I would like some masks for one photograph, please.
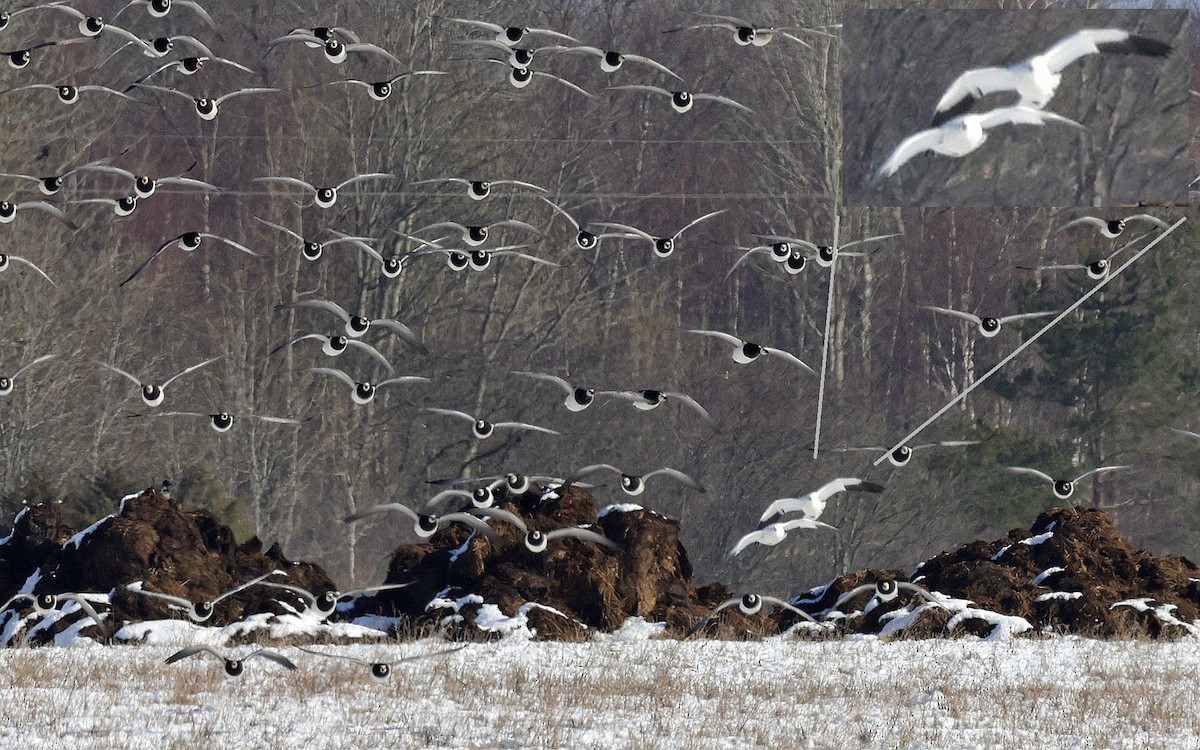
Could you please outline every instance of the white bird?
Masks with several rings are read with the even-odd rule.
[[[717,425],[707,410],[691,397],[681,392],[659,391],[661,390],[652,390],[629,391],[618,391],[613,394],[619,399],[630,401],[635,408],[644,411],[652,410],[668,400],[676,400],[696,413],[707,423],[715,429]]]
[[[262,585],[289,591],[299,596],[305,601],[307,606],[306,613],[313,613],[319,621],[324,621],[335,612],[340,602],[360,595],[373,594],[381,591],[398,589],[412,585],[412,582],[396,584],[386,584],[368,587],[347,591],[329,590],[316,595],[306,589],[290,584],[279,583],[264,581]]]
[[[174,70],[185,75],[193,75],[200,71],[207,62],[218,63],[239,69],[247,73],[255,73],[252,69],[233,60],[213,55],[197,55],[169,61],[157,67],[139,78],[123,90],[127,92],[137,84],[141,84],[153,77],[167,70]]]
[[[1170,228],[1167,223],[1156,217],[1146,214],[1137,214],[1119,219],[1104,219],[1088,216],[1081,217],[1071,221],[1059,228],[1056,232],[1060,232],[1072,227],[1085,225],[1095,227],[1104,237],[1112,239],[1120,236],[1129,222],[1134,221],[1149,223],[1161,229]]]
[[[555,375],[525,371],[510,371],[514,374],[555,384],[564,390],[567,398],[563,402],[567,409],[573,412],[579,412],[593,404],[597,395],[610,395],[616,393],[615,391],[598,391],[594,388],[587,388],[573,385],[564,379]]]
[[[219,433],[228,432],[233,426],[236,418],[253,419],[268,423],[279,424],[298,425],[302,423],[298,419],[248,414],[235,415],[229,412],[209,413],[182,411],[172,411],[151,414],[146,416],[164,417],[175,416],[186,416],[199,417],[207,419],[212,429]]]
[[[863,492],[882,493],[885,488],[881,485],[856,478],[838,478],[827,483],[813,491],[802,495],[775,500],[769,505],[760,517],[760,522],[765,522],[777,515],[794,512],[802,512],[805,518],[812,520],[818,519],[831,497],[842,492]]]
[[[463,242],[469,246],[476,247],[481,245],[487,240],[492,229],[499,227],[514,227],[533,234],[541,234],[536,228],[526,222],[515,219],[506,219],[482,225],[467,225],[454,221],[440,221],[426,225],[411,232],[414,236],[426,231],[439,228],[448,228],[460,233]],[[437,241],[433,241],[432,246],[440,247]]]
[[[125,217],[130,215],[136,210],[138,203],[138,197],[132,195],[119,198],[98,197],[92,198],[78,199],[72,202],[79,204],[105,204],[111,206],[115,214],[119,217]]]
[[[334,186],[320,187],[301,179],[284,176],[273,176],[254,178],[252,182],[278,183],[302,188],[313,195],[314,203],[321,208],[329,208],[337,202],[338,191],[352,184],[369,179],[389,179],[397,177],[389,173],[373,172],[353,176]]]
[[[111,156],[67,168],[59,173],[49,176],[38,176],[20,173],[12,173],[6,172],[0,173],[0,177],[19,179],[34,183],[41,194],[48,196],[56,195],[62,188],[67,177],[83,172],[92,171],[109,171],[114,169],[108,165],[117,156]]]
[[[67,104],[76,104],[83,93],[91,91],[99,91],[132,101],[138,101],[129,95],[106,86],[96,85],[50,84],[35,83],[19,86],[5,90],[0,95],[8,94],[20,91],[39,90],[45,90],[54,91],[60,103]]]
[[[63,356],[60,354],[47,354],[38,357],[17,369],[11,376],[0,375],[0,396],[6,396],[12,393],[14,389],[16,379],[23,373],[30,368],[43,362]]]
[[[16,69],[22,69],[28,66],[32,59],[32,53],[38,50],[55,46],[87,42],[93,41],[85,36],[72,39],[48,41],[17,50],[0,51],[0,55],[6,57],[10,67]],[[1,30],[4,25],[0,25]],[[30,8],[20,10],[26,10]]]
[[[377,383],[372,383],[368,381],[357,381],[340,369],[324,367],[314,367],[307,370],[314,373],[333,377],[343,382],[351,388],[351,398],[355,404],[362,405],[369,403],[373,400],[378,389],[392,384],[405,384],[417,382],[431,382],[429,378],[422,376],[399,376],[389,378]]]
[[[465,649],[468,645],[463,645],[452,648],[386,661],[377,661],[373,662],[348,655],[322,652],[306,648],[302,646],[296,646],[299,650],[322,657],[346,660],[369,668],[372,676],[378,679],[385,679],[391,674],[393,665],[427,659],[452,653]]]
[[[644,91],[666,96],[670,99],[671,108],[680,113],[685,113],[692,109],[696,101],[712,101],[736,108],[743,111],[753,113],[753,110],[729,98],[719,95],[703,93],[693,93],[682,90],[670,91],[656,86],[637,84],[625,84],[627,85],[609,86],[606,90],[627,90]]]
[[[806,518],[798,518],[780,522],[772,523],[741,537],[728,555],[730,557],[735,556],[752,544],[760,544],[768,546],[773,546],[778,544],[786,538],[788,532],[798,529],[809,529],[826,528],[836,531],[836,528],[822,522]]]
[[[1005,471],[1014,474],[1034,477],[1051,485],[1056,499],[1066,500],[1073,494],[1076,483],[1089,476],[1102,472],[1128,469],[1131,465],[1112,465],[1094,468],[1079,475],[1073,479],[1057,479],[1037,469],[1013,466],[1004,467]]]
[[[964,114],[942,122],[939,126],[917,132],[903,140],[877,170],[875,180],[892,176],[905,164],[919,154],[929,151],[956,158],[972,153],[986,142],[990,128],[1011,124],[1020,125],[1044,125],[1050,122],[1057,122],[1081,130],[1086,130],[1081,124],[1056,114],[1028,107],[1006,107],[979,114]]]
[[[0,272],[7,270],[14,261],[27,265],[52,284],[56,286],[51,278],[38,266],[24,257],[0,253]]]
[[[713,20],[679,28],[663,30],[663,34],[689,30],[715,28],[727,29],[734,32],[736,43],[741,46],[749,46],[762,47],[767,45],[777,36],[790,39],[810,49],[813,47],[789,31],[801,31],[833,37],[833,35],[818,29],[794,25],[777,27],[757,26],[738,17],[701,13],[696,13],[694,15]]]
[[[204,120],[208,121],[216,119],[221,104],[236,97],[266,93],[281,92],[282,89],[270,87],[248,87],[227,93],[216,98],[204,97],[196,97],[178,90],[146,83],[133,84],[139,88],[146,88],[179,96],[191,101],[197,114]]]
[[[436,75],[446,75],[445,71],[429,70],[404,71],[385,80],[373,81],[351,78],[332,81],[320,85],[326,86],[331,85],[344,85],[361,86],[367,90],[369,96],[376,101],[383,101],[389,98],[397,82],[411,76]]]
[[[1066,270],[1081,270],[1086,272],[1089,278],[1097,281],[1107,277],[1112,268],[1113,258],[1127,247],[1123,246],[1108,255],[1085,263],[1050,264],[1035,266],[1029,266],[1017,265],[1020,269],[1043,271]]]
[[[429,353],[426,347],[422,344],[414,331],[406,325],[394,318],[370,318],[357,314],[352,315],[343,307],[329,300],[301,300],[282,306],[286,308],[309,308],[322,310],[333,314],[343,321],[346,334],[352,338],[361,338],[372,326],[389,331],[423,354]]]
[[[488,58],[482,61],[503,64],[508,68],[507,81],[513,88],[522,89],[527,88],[534,78],[539,77],[552,79],[589,98],[596,99],[595,95],[587,91],[573,82],[559,76],[541,71],[536,71],[526,67],[512,67],[507,61]]]
[[[720,209],[703,215],[693,220],[669,236],[654,236],[643,230],[629,225],[612,222],[599,222],[598,225],[622,232],[629,233],[621,239],[640,238],[649,242],[655,255],[661,258],[669,257],[675,249],[677,240],[686,231],[692,227],[715,216],[725,213],[726,209]]]
[[[706,488],[696,480],[683,472],[669,467],[660,468],[641,475],[636,475],[627,473],[615,466],[605,463],[600,463],[583,467],[569,475],[562,483],[563,488],[575,485],[580,479],[602,471],[612,471],[620,476],[621,486],[622,491],[631,496],[639,496],[645,491],[646,481],[655,476],[666,476],[702,493],[706,492]]]
[[[721,603],[713,609],[696,625],[690,630],[685,637],[690,637],[701,630],[718,614],[725,609],[736,604],[743,615],[752,616],[758,614],[765,604],[771,604],[790,611],[809,622],[816,622],[808,613],[783,600],[771,596],[748,593],[742,596],[729,599]]]
[[[222,593],[211,600],[195,603],[185,598],[147,590],[142,587],[141,582],[137,582],[125,585],[125,589],[136,594],[165,601],[174,609],[181,611],[193,622],[202,623],[210,619],[215,611],[215,605],[227,598],[235,595],[248,588],[264,581],[271,576],[278,575],[286,576],[287,572],[280,570],[273,570]]]
[[[902,233],[888,233],[859,239],[839,245],[836,249],[830,245],[820,245],[798,238],[773,235],[755,235],[771,243],[772,256],[778,258],[780,262],[786,261],[787,257],[778,257],[785,249],[794,252],[793,245],[798,245],[807,252],[807,256],[817,261],[818,265],[828,268],[833,266],[836,257],[869,257],[879,250],[868,252],[848,251],[848,248],[867,243],[902,236]]]
[[[259,257],[259,254],[232,240],[221,236],[205,232],[190,231],[183,233],[160,244],[149,257],[140,264],[119,286],[123,286],[129,283],[135,278],[156,258],[169,247],[176,244],[186,252],[191,252],[197,249],[205,238],[213,239],[225,244],[254,257]]]
[[[1172,50],[1171,45],[1119,29],[1083,29],[1065,37],[1043,52],[1007,67],[992,67],[968,70],[957,77],[937,103],[932,124],[936,127],[966,112],[984,95],[1005,91],[1014,91],[1020,96],[1017,107],[1040,109],[1047,106],[1061,81],[1061,71],[1077,60],[1090,54],[1115,54],[1168,57]]]
[[[235,677],[241,675],[244,670],[244,662],[252,658],[259,657],[272,661],[290,670],[296,670],[296,665],[284,656],[274,651],[260,648],[244,656],[236,658],[227,657],[210,646],[204,645],[194,645],[183,648],[166,658],[165,663],[170,664],[203,653],[210,654],[223,661],[226,673]]]
[[[109,637],[110,633],[103,619],[92,605],[81,594],[75,593],[43,594],[36,595],[24,593],[19,593],[13,596],[0,607],[0,613],[18,601],[25,600],[33,606],[34,614],[43,617],[57,611],[64,601],[73,601],[96,625],[104,637]]]
[[[981,316],[966,312],[929,305],[924,305],[925,308],[936,312],[961,318],[975,323],[983,337],[990,338],[998,335],[1003,324],[1007,322],[1051,316],[1058,314],[1053,311],[1035,312],[1010,315],[1001,317]]]
[[[548,192],[545,188],[531,183],[512,179],[488,180],[471,180],[459,177],[446,177],[442,178],[430,178],[416,181],[410,184],[415,185],[433,184],[449,182],[466,185],[466,195],[474,200],[480,201],[489,197],[493,188],[504,185],[512,185],[528,189],[537,192]]]
[[[1169,428],[1175,433],[1183,435],[1187,437],[1193,438],[1200,439],[1200,432],[1177,428]]]
[[[281,44],[300,42],[309,47],[320,47],[328,61],[335,64],[342,64],[347,60],[350,53],[361,54],[369,54],[382,57],[396,65],[404,64],[394,54],[376,44],[358,41],[343,41],[332,35],[326,38],[307,34],[300,30],[296,30],[286,35],[269,41],[268,47],[272,49]]]
[[[461,39],[452,41],[450,44],[472,46],[485,46],[503,55],[510,66],[514,68],[528,68],[532,63],[536,55],[543,50],[557,49],[555,45],[539,47],[521,47],[504,43],[494,39]]]
[[[792,248],[791,243],[781,241],[763,245],[758,245],[750,247],[742,246],[735,247],[736,250],[744,251],[730,268],[723,280],[727,280],[736,269],[756,254],[766,254],[776,263],[783,264],[794,256],[798,258],[797,267],[794,271],[793,275],[800,272],[807,263],[807,256],[797,249]]]
[[[106,30],[126,39],[126,43],[118,48],[96,67],[101,67],[125,49],[131,47],[138,49],[147,57],[154,58],[162,58],[175,49],[178,43],[184,43],[201,56],[213,56],[211,50],[202,42],[194,36],[184,35],[166,36],[144,39],[120,27],[109,25]]]
[[[585,528],[574,526],[570,526],[548,531],[529,529],[526,534],[524,541],[526,548],[531,552],[540,553],[547,549],[548,543],[557,539],[575,538],[584,541],[598,544],[614,553],[619,550],[618,545],[610,539],[603,535]]]
[[[32,209],[44,212],[64,224],[73,231],[78,231],[78,226],[71,222],[59,208],[45,201],[36,200],[23,202],[0,201],[0,224],[6,224],[11,223],[15,220],[17,213],[23,209]]]
[[[489,437],[497,430],[534,431],[554,435],[562,435],[557,431],[528,423],[509,421],[493,422],[458,410],[428,407],[423,410],[433,413],[465,420],[472,423],[472,435],[477,439],[485,439]]]
[[[131,0],[113,15],[114,19],[126,10],[135,6],[145,6],[149,15],[156,18],[166,17],[175,6],[188,8],[198,15],[206,24],[215,29],[216,25],[211,16],[202,6],[192,0]]]
[[[274,348],[268,353],[268,357],[287,347],[305,340],[314,339],[322,342],[322,351],[328,356],[337,357],[351,347],[365,352],[387,368],[389,373],[395,372],[393,367],[386,357],[373,346],[365,342],[342,335],[330,336],[314,333],[299,336]]]
[[[156,407],[162,404],[165,398],[165,388],[179,378],[196,371],[222,358],[222,354],[191,366],[171,376],[160,384],[147,383],[135,376],[114,366],[98,360],[93,361],[105,368],[126,378],[138,386],[142,400],[147,406]]]
[[[623,232],[609,232],[595,233],[584,229],[576,219],[566,212],[563,208],[546,198],[539,196],[554,210],[568,220],[576,231],[575,243],[578,248],[586,250],[597,247],[600,241],[606,238],[622,238],[628,235]]]
[[[764,355],[772,356],[791,363],[800,367],[811,374],[816,375],[815,371],[801,360],[788,352],[774,348],[747,341],[727,333],[712,330],[686,329],[685,332],[707,336],[716,338],[733,346],[732,355],[733,360],[740,364],[747,364],[756,360]]]
[[[864,613],[870,611],[880,604],[894,601],[899,595],[901,591],[908,591],[916,594],[929,602],[940,604],[939,598],[925,588],[907,581],[898,581],[890,579],[880,579],[873,583],[863,584],[847,591],[840,595],[833,605],[834,609],[840,610],[843,604],[855,597],[869,591],[873,594],[863,609]]]
[[[392,512],[400,512],[412,521],[414,534],[423,539],[428,539],[435,535],[438,531],[452,523],[463,523],[487,538],[497,538],[496,531],[482,518],[477,514],[478,508],[465,512],[456,512],[443,515],[418,513],[409,507],[399,503],[385,503],[347,516],[342,520],[348,524],[376,515]]]
[[[533,35],[548,36],[570,42],[579,42],[575,38],[563,33],[543,28],[539,28],[504,26],[490,22],[459,18],[451,18],[450,21],[469,25],[489,31],[496,34],[495,39],[510,46],[520,43],[526,36]]]
[[[569,54],[582,54],[599,58],[599,64],[602,71],[606,73],[612,73],[619,69],[625,62],[638,63],[648,66],[682,81],[681,77],[659,62],[644,56],[613,51],[585,45],[577,46],[554,46],[543,48],[545,52]]]
[[[86,165],[86,169],[117,175],[131,180],[135,198],[142,199],[147,198],[153,195],[158,187],[171,185],[194,188],[205,192],[216,193],[222,192],[222,188],[202,180],[183,176],[197,165],[195,160],[189,167],[176,175],[164,177],[155,177],[147,175],[138,175],[128,170],[106,164]]]
[[[979,444],[982,441],[974,440],[952,440],[913,445],[902,445],[892,450],[884,446],[847,447],[834,449],[839,452],[867,451],[879,454],[885,454],[889,463],[896,467],[902,467],[910,461],[915,451],[938,447],[961,447]]]
[[[335,238],[321,242],[304,237],[298,233],[284,226],[267,221],[258,217],[253,218],[268,226],[283,232],[297,240],[301,243],[301,253],[306,260],[313,261],[319,260],[325,248],[345,243],[351,245],[381,263],[385,262],[381,254],[368,243],[375,241],[372,237],[354,236],[330,229],[325,230]]]

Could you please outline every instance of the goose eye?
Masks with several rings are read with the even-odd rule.
[[[390,673],[390,669],[389,665],[381,663],[376,663],[371,666],[372,676],[379,679],[383,679],[388,677]]]
[[[210,416],[213,428],[219,432],[224,432],[229,430],[232,426],[234,422],[234,417],[227,413],[221,413]]]
[[[324,49],[327,59],[336,64],[344,62],[347,58],[347,51],[340,41],[333,39],[326,41]]]
[[[438,530],[438,517],[434,515],[420,516],[417,522],[418,530],[418,534],[422,536],[430,536]]]
[[[469,196],[477,200],[481,200],[487,197],[490,193],[490,182],[486,181],[474,181],[469,184]]]
[[[680,91],[672,93],[672,105],[674,109],[679,112],[686,112],[692,107],[693,101],[691,95],[687,92]]]
[[[494,426],[489,422],[485,420],[476,420],[474,427],[474,432],[477,438],[482,439],[489,437],[494,432]]]
[[[577,246],[582,249],[590,249],[596,245],[597,240],[596,236],[589,232],[583,231],[579,231],[576,240]]]
[[[36,597],[36,607],[40,609],[55,609],[57,605],[57,598],[55,595],[47,594],[43,594]]]
[[[0,252],[0,271],[4,270],[8,268],[10,264],[9,256]]]
[[[755,36],[755,29],[748,27],[739,27],[737,30],[737,39],[739,43],[744,45],[753,43]]]
[[[9,13],[5,12],[0,12],[0,29],[6,28],[9,22],[11,17]]]
[[[489,507],[493,504],[494,500],[493,492],[488,487],[479,487],[472,491],[472,504],[476,507],[484,508]]]
[[[756,594],[747,594],[742,597],[740,604],[740,609],[746,614],[751,615],[755,614],[760,610],[762,605],[761,598]]]
[[[11,67],[18,69],[26,67],[30,61],[31,53],[25,50],[14,52],[9,54],[9,63]]]
[[[487,239],[489,231],[487,227],[484,226],[468,227],[467,238],[474,243],[482,243]]]
[[[779,262],[784,262],[792,255],[792,249],[789,243],[785,242],[778,242],[772,244],[770,248],[773,259]]]
[[[62,184],[62,177],[48,177],[41,180],[40,186],[41,192],[47,195],[52,195],[58,192]]]
[[[983,318],[981,322],[981,326],[983,330],[988,332],[997,331],[1000,326],[998,319],[994,318]]]
[[[78,92],[76,88],[68,85],[58,87],[58,96],[63,102],[70,103],[76,101],[78,98]]]
[[[194,608],[197,614],[202,618],[208,618],[213,612],[213,603],[205,601],[196,604]]]
[[[395,278],[399,276],[403,269],[402,261],[395,258],[390,258],[384,261],[382,270],[386,278]]]
[[[348,324],[348,326],[354,333],[359,334],[365,333],[370,328],[371,324],[370,319],[360,316],[352,316]]]
[[[12,385],[12,380],[7,377],[0,377],[0,393],[6,394],[11,391]]]
[[[104,23],[102,19],[95,17],[89,17],[80,22],[80,32],[86,36],[96,36],[104,29]]]
[[[150,9],[153,14],[164,15],[171,9],[171,0],[151,0],[150,5]]]
[[[335,189],[331,188],[321,188],[316,191],[316,201],[319,206],[324,207],[330,207],[336,200],[337,194]]]
[[[173,41],[167,37],[161,37],[153,40],[152,42],[152,46],[155,51],[161,55],[164,55],[173,48]]]
[[[214,119],[217,113],[217,108],[214,101],[206,98],[201,98],[196,100],[196,109],[199,115],[204,119],[209,120]]]
[[[620,67],[624,60],[624,56],[616,52],[611,51],[606,52],[603,59],[607,66],[614,70]]]
[[[225,671],[231,676],[238,676],[242,674],[244,670],[244,665],[242,661],[238,660],[226,660]]]
[[[822,246],[818,248],[819,258],[825,263],[832,263],[834,259],[834,251],[832,247],[828,246]]]
[[[16,206],[14,203],[7,201],[0,201],[0,223],[9,223],[15,218]]]
[[[340,597],[339,592],[335,591],[326,591],[321,595],[320,600],[322,603],[328,606],[332,606],[336,605]]]
[[[469,265],[469,260],[466,254],[458,252],[452,252],[447,255],[447,262],[450,268],[457,271],[463,270]]]
[[[372,400],[375,392],[375,388],[372,384],[363,382],[356,385],[355,392],[355,401],[362,403],[366,403]]]
[[[135,179],[135,191],[142,197],[149,197],[154,191],[156,187],[156,182],[153,178],[146,176],[140,176]]]
[[[196,57],[189,58],[185,58],[182,62],[182,66],[184,71],[189,74],[197,72],[203,65],[203,60]]]
[[[655,253],[658,257],[663,258],[668,257],[674,251],[674,243],[673,239],[667,238],[663,238],[655,241]]]
[[[384,100],[391,94],[391,85],[385,82],[372,84],[371,89],[372,96],[377,100]]]
[[[505,39],[512,43],[519,42],[526,32],[524,29],[515,27],[508,27],[504,33]]]
[[[315,261],[321,258],[323,246],[319,243],[305,241],[303,244],[302,253],[305,259],[311,261]]]
[[[133,196],[129,196],[120,199],[115,203],[114,208],[115,213],[120,216],[129,216],[136,208],[137,202],[137,198]]]
[[[335,352],[339,353],[345,350],[348,346],[348,341],[346,337],[342,336],[330,337],[329,348]]]
[[[1068,498],[1073,492],[1073,482],[1064,480],[1059,480],[1054,483],[1054,490],[1056,495],[1062,499]]]
[[[180,236],[179,243],[188,251],[194,250],[200,246],[202,239],[200,232],[187,232]]]

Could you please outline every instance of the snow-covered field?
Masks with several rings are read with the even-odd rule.
[[[399,665],[387,680],[373,679],[362,665],[279,647],[299,668],[293,673],[265,659],[251,659],[240,677],[227,677],[219,661],[202,655],[170,665],[162,663],[179,645],[102,646],[80,639],[68,647],[20,648],[0,651],[0,739],[23,748],[619,748],[965,748],[1200,748],[1200,642],[1097,641],[1067,637],[1041,639],[884,641],[871,637],[818,642],[782,637],[759,642],[648,640],[649,625],[586,643],[534,642],[516,635],[432,659]],[[310,647],[376,661],[448,648],[441,638],[413,642]],[[254,646],[226,648],[244,654]]]

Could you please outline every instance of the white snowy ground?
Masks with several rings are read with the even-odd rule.
[[[182,624],[156,632],[153,641],[176,641],[173,645],[101,646],[81,638],[67,646],[0,650],[0,740],[7,747],[36,748],[489,748],[806,748],[1200,748],[1200,638],[1175,642],[1097,641],[1077,638],[889,641],[868,637],[819,642],[780,637],[760,642],[653,640],[654,626],[642,624],[589,643],[531,642],[520,629],[495,643],[475,644],[446,656],[397,666],[389,679],[376,680],[354,662],[317,656],[286,646],[277,649],[299,665],[294,673],[264,659],[251,659],[241,677],[226,677],[220,662],[202,655],[167,666],[163,658],[204,635]],[[447,648],[441,638],[414,642],[311,647],[370,660],[392,659]],[[252,647],[225,647],[230,653],[247,653]]]

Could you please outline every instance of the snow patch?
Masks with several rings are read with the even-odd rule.
[[[990,561],[995,561],[1008,551],[1012,545],[1007,545],[1003,547],[990,558]]]
[[[598,640],[611,640],[628,642],[649,640],[664,631],[667,626],[665,622],[650,622],[639,616],[634,616],[626,619],[618,629],[608,634],[597,634]]]
[[[136,493],[122,497],[117,511],[100,519],[84,529],[78,532],[70,538],[63,544],[62,549],[66,550],[71,547],[78,549],[83,540],[106,522],[122,513],[125,507],[126,501],[138,497],[141,493]]]
[[[1053,600],[1070,600],[1077,599],[1082,597],[1082,592],[1069,592],[1057,591],[1040,595],[1034,599],[1035,603]]]
[[[1053,566],[1044,570],[1035,577],[1032,582],[1033,585],[1041,585],[1044,580],[1054,574],[1065,571],[1065,568],[1060,566]]]
[[[611,504],[604,507],[597,512],[597,519],[602,518],[611,513],[625,513],[640,510],[644,510],[643,506],[633,503],[623,503],[619,504]]]
[[[22,508],[14,518],[13,521],[13,529],[9,535],[0,540],[0,547],[11,542],[15,533],[15,529],[22,517],[27,514],[29,510],[28,506]]]
[[[1054,536],[1053,531],[1048,531],[1041,534],[1030,537],[1021,541],[1020,544],[1030,545],[1030,546],[1042,544]]]

